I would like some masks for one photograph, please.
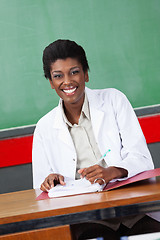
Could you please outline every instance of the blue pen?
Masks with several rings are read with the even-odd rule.
[[[97,164],[104,159],[104,158],[107,154],[107,153],[111,151],[109,148],[104,154],[102,157],[101,155],[101,157],[97,162]]]

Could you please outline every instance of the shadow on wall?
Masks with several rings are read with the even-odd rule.
[[[155,166],[155,168],[160,168],[160,142],[155,142],[157,143],[152,143],[148,144],[148,147],[152,156],[153,161]]]

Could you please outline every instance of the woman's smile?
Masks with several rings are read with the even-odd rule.
[[[63,89],[63,92],[67,95],[71,95],[75,94],[75,93],[77,89],[77,87],[69,87],[71,88],[67,88]]]

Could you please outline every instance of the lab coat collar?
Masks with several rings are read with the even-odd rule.
[[[62,110],[61,105],[60,107],[60,103],[61,99],[60,98],[59,105],[55,108],[56,112],[53,124],[53,128],[58,130],[58,134],[57,136],[60,141],[67,145],[73,150],[74,150],[74,145],[67,126],[63,119]]]
[[[87,87],[85,87],[85,91],[87,95],[89,103],[90,103],[90,105],[96,109],[100,109],[104,102],[99,93],[98,94],[98,90],[93,90]]]
[[[98,93],[94,90],[92,90],[86,87],[85,89],[88,99],[90,111],[90,113],[92,125],[96,140],[98,139],[98,134],[103,120],[104,114],[105,113],[101,110],[101,106],[102,106],[104,101],[102,99]],[[57,108],[56,109],[56,113],[53,125],[53,127],[60,130],[60,129],[63,130],[59,132],[59,136],[63,142],[64,142],[68,145],[72,146],[73,148],[73,142],[69,133],[69,131],[63,119],[62,110],[59,101],[59,104]]]
[[[63,115],[61,105],[60,107],[61,103],[62,100],[60,98],[58,106],[56,108],[56,112],[54,121],[53,126],[54,128],[58,129],[62,129],[66,128],[66,125],[63,119]]]

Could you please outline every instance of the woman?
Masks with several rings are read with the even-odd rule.
[[[37,124],[34,135],[33,148],[33,178],[34,188],[41,188],[42,191],[48,191],[58,183],[65,185],[64,177],[69,177],[73,179],[84,177],[92,183],[96,182],[103,184],[116,179],[122,180],[146,170],[152,169],[154,166],[144,137],[133,109],[125,96],[119,91],[115,89],[91,90],[85,86],[89,79],[88,72],[89,68],[88,63],[84,49],[73,41],[67,40],[57,40],[46,47],[43,53],[43,63],[44,75],[49,81],[52,89],[54,89],[60,98],[59,105],[43,117]],[[129,230],[134,226],[136,222],[146,219],[146,216],[134,216],[136,217],[121,219],[115,219],[112,221],[105,221],[105,230],[109,237],[109,231],[113,239],[119,237],[119,230],[122,224]],[[108,149],[112,150],[97,165],[97,162]],[[76,226],[72,226],[77,235],[81,235],[81,229]],[[87,234],[89,233],[87,224],[83,224],[83,229],[86,229]]]

